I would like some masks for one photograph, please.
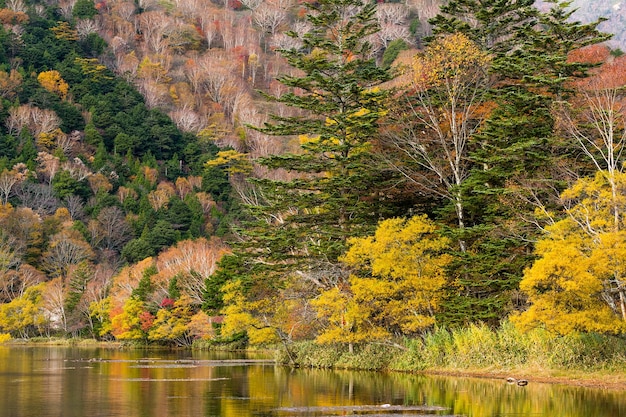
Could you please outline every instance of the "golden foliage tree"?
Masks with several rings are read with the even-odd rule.
[[[55,70],[41,72],[37,77],[37,79],[41,86],[47,90],[59,96],[63,99],[66,99],[69,90],[69,86],[61,76],[59,72]]]
[[[175,343],[180,346],[186,346],[191,344],[192,338],[189,327],[193,314],[192,305],[192,301],[188,296],[183,296],[176,300],[171,308],[162,308],[157,312],[153,325],[148,334],[149,339],[157,341],[170,341]]]
[[[239,280],[226,283],[222,289],[223,293],[223,299],[226,306],[223,310],[224,318],[222,333],[225,337],[233,336],[243,331],[247,332],[248,337],[251,344],[275,343],[280,341],[279,335],[280,327],[276,318],[279,314],[279,310],[284,307],[284,303],[279,301],[273,297],[257,297],[253,299],[244,295],[244,291],[243,284]]]
[[[146,310],[145,303],[137,298],[131,297],[124,304],[121,308],[113,306],[109,312],[109,316],[111,321],[111,333],[119,340],[138,340],[145,339],[150,328],[153,322],[153,317]]]
[[[28,288],[21,297],[15,299],[8,303],[0,305],[0,326],[5,332],[9,332],[22,338],[28,338],[31,334],[33,329],[41,330],[45,325],[47,321],[42,309],[43,305],[43,301],[42,294],[46,285],[45,282]]]
[[[373,236],[350,239],[350,248],[341,260],[355,270],[347,287],[336,287],[324,292],[313,304],[316,308],[319,316],[327,320],[328,325],[317,341],[324,343],[337,341],[355,343],[365,340],[389,338],[392,334],[412,334],[435,324],[434,314],[439,307],[445,282],[445,268],[451,260],[450,256],[444,253],[450,243],[448,239],[437,235],[435,224],[423,216],[417,216],[407,220],[396,218],[381,222]]]
[[[546,234],[536,245],[535,254],[539,257],[525,273],[519,287],[528,295],[531,304],[528,310],[512,318],[518,325],[525,328],[542,326],[556,333],[565,334],[577,331],[589,331],[605,333],[622,333],[626,331],[626,232],[623,215],[626,204],[626,173],[599,171],[594,178],[583,178],[561,195],[570,206],[567,210],[568,216],[546,228]],[[617,209],[620,213],[617,224],[615,214]],[[619,189],[619,195],[614,193],[615,189]]]
[[[77,30],[72,28],[69,22],[59,21],[56,26],[55,26],[50,29],[54,34],[55,37],[60,40],[73,41],[77,41],[79,38]]]

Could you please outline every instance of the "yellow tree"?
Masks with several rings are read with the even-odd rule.
[[[224,316],[223,326],[221,331],[223,336],[230,337],[245,331],[249,338],[251,344],[275,343],[279,341],[276,321],[274,320],[283,304],[278,302],[277,298],[260,296],[253,300],[249,297],[245,297],[242,281],[235,280],[225,284],[222,290],[225,307],[222,312]]]
[[[333,288],[323,293],[313,304],[317,309],[319,316],[326,319],[329,324],[318,338],[318,342],[340,342],[354,343],[366,340],[390,338],[393,334],[412,334],[433,325],[435,321],[434,314],[439,308],[445,282],[445,268],[451,260],[450,256],[444,253],[450,243],[449,239],[437,235],[435,225],[425,216],[417,216],[407,220],[395,218],[381,222],[373,236],[350,239],[350,248],[341,260],[355,270],[347,286]]]
[[[41,72],[38,76],[37,79],[41,86],[47,90],[59,96],[63,99],[66,98],[69,90],[69,86],[61,76],[59,72],[55,70]]]
[[[191,344],[192,340],[189,326],[193,315],[192,304],[192,300],[188,297],[183,295],[169,308],[161,308],[157,313],[153,325],[148,334],[149,339],[157,341],[170,341],[180,346],[186,346]]]
[[[594,177],[580,179],[561,195],[567,218],[557,222],[551,217],[553,224],[547,228],[545,237],[537,244],[536,254],[540,257],[526,273],[520,287],[530,296],[531,308],[515,318],[520,325],[528,327],[542,325],[555,332],[590,331],[617,333],[626,331],[626,230],[624,216],[626,209],[626,175],[624,171],[623,156],[626,149],[626,98],[623,92],[625,58],[607,59],[609,51],[602,47],[580,49],[571,59],[583,62],[604,63],[593,70],[590,77],[572,83],[573,94],[569,102],[563,102],[557,108],[560,133],[573,140],[587,158],[588,168],[595,170]],[[542,214],[553,215],[544,209]]]
[[[622,214],[626,208],[626,174],[618,172],[598,171],[594,179],[582,178],[562,194],[562,198],[569,206],[566,211],[568,216],[546,228],[546,235],[536,244],[535,253],[538,257],[533,266],[526,271],[519,287],[529,296],[530,308],[512,319],[519,325],[526,328],[541,326],[562,335],[575,331],[589,331],[607,333],[626,333],[626,233],[624,216],[614,217],[616,209]]]
[[[30,287],[21,296],[8,303],[0,305],[0,327],[5,331],[23,338],[28,338],[33,328],[41,329],[46,324],[46,318],[42,312],[43,302],[42,294],[46,285],[44,282]]]
[[[60,40],[72,41],[76,41],[79,39],[77,31],[71,27],[70,23],[63,21],[58,21],[56,26],[55,26],[50,29],[54,34],[55,37]]]

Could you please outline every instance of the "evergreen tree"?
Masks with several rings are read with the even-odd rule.
[[[273,116],[273,121],[258,130],[271,135],[300,135],[301,153],[269,156],[258,162],[269,169],[283,169],[295,175],[294,180],[276,180],[260,179],[256,181],[266,199],[263,206],[251,207],[251,213],[260,220],[248,235],[250,246],[263,251],[262,257],[273,266],[279,265],[301,270],[320,268],[324,264],[336,264],[338,256],[344,252],[347,238],[362,235],[371,230],[383,213],[378,192],[384,179],[371,153],[372,141],[376,136],[379,121],[384,113],[387,93],[377,87],[389,79],[389,73],[376,65],[371,55],[371,45],[364,40],[377,30],[374,4],[365,5],[359,0],[324,0],[309,6],[310,12],[308,17],[313,29],[301,38],[302,48],[281,51],[291,65],[300,71],[300,75],[285,75],[278,80],[292,90],[279,97],[268,97],[273,101],[303,110],[298,116]]]
[[[537,1],[533,0],[451,0],[441,6],[439,14],[430,20],[435,35],[446,34],[463,33],[485,50],[493,53],[504,54],[510,53],[518,39],[516,35],[525,27],[532,27],[536,22],[536,18],[539,12],[533,5]]]
[[[77,19],[92,19],[98,12],[92,0],[77,0],[73,8],[72,13],[73,17]]]
[[[301,148],[298,153],[269,156],[258,161],[263,167],[289,173],[282,179],[255,179],[257,202],[247,206],[248,220],[241,229],[242,243],[237,246],[230,276],[239,278],[238,288],[246,292],[250,316],[263,317],[263,323],[283,340],[288,331],[281,328],[287,324],[277,316],[276,306],[282,303],[282,291],[288,284],[293,296],[303,303],[322,289],[345,281],[347,275],[339,265],[338,258],[346,249],[348,238],[363,235],[373,230],[378,220],[387,214],[382,190],[386,185],[385,173],[378,167],[372,152],[372,142],[377,136],[379,121],[384,114],[388,92],[378,87],[391,77],[387,70],[376,66],[367,37],[378,30],[374,3],[365,4],[360,0],[323,0],[306,4],[311,30],[300,38],[301,47],[281,51],[290,65],[298,70],[297,75],[284,75],[278,80],[290,90],[279,97],[267,97],[272,101],[296,109],[293,116],[272,115],[272,120],[257,130],[270,135],[299,136]],[[225,329],[238,328],[227,316]],[[240,311],[243,305],[239,300],[233,311]]]

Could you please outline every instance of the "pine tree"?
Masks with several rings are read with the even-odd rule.
[[[271,250],[264,255],[269,260],[287,263],[300,268],[303,262],[309,266],[327,263],[334,264],[345,249],[347,237],[362,235],[371,230],[381,215],[379,185],[385,174],[378,170],[372,151],[372,140],[376,138],[379,120],[383,117],[388,92],[377,87],[389,79],[389,73],[376,65],[371,53],[371,46],[365,39],[378,29],[374,16],[375,4],[364,5],[360,0],[326,0],[307,6],[311,9],[308,18],[314,29],[302,37],[302,48],[281,51],[291,65],[303,75],[286,75],[278,79],[292,91],[279,97],[268,97],[273,101],[302,110],[300,115],[287,117],[273,116],[273,120],[258,130],[271,135],[299,135],[302,150],[299,154],[273,155],[257,162],[268,168],[285,170],[293,174],[294,180],[273,180],[261,179],[256,181],[266,198],[265,205],[253,208],[252,212],[258,218],[272,216],[274,220],[266,223],[258,230],[259,248]]]
[[[450,0],[440,8],[440,13],[431,20],[434,35],[446,34],[463,33],[488,52],[496,54],[506,54],[512,51],[517,39],[516,34],[525,27],[531,27],[535,24],[539,11],[532,6],[536,0]]]
[[[347,275],[337,259],[346,250],[348,238],[367,234],[374,229],[378,220],[386,214],[384,189],[389,175],[380,168],[372,151],[379,123],[384,114],[388,92],[378,86],[391,78],[388,71],[376,65],[367,37],[378,30],[373,3],[364,4],[361,0],[323,0],[315,3],[305,3],[312,29],[300,38],[301,47],[281,51],[291,66],[298,70],[296,75],[284,75],[278,79],[291,91],[278,97],[267,96],[272,102],[296,109],[294,117],[273,115],[270,122],[256,129],[266,134],[299,138],[301,147],[297,153],[270,156],[256,161],[263,167],[288,173],[281,180],[264,178],[253,180],[256,190],[254,204],[247,204],[248,219],[239,232],[243,241],[235,248],[230,276],[238,278],[254,315],[272,316],[258,306],[285,306],[283,292],[288,290],[303,303],[324,289],[346,281]],[[265,319],[264,326],[274,327],[280,338],[284,340],[283,319],[273,321]],[[236,328],[227,318],[225,328]],[[257,303],[261,299],[272,302]]]

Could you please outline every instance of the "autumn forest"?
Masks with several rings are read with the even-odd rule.
[[[222,343],[286,346],[301,341],[352,346],[373,341],[394,343],[444,329],[513,326],[521,332],[539,329],[550,334],[626,335],[626,94],[626,58],[598,15],[581,23],[571,2],[522,0],[408,0],[404,2],[345,0],[0,0],[0,340],[58,336],[179,346]]]

